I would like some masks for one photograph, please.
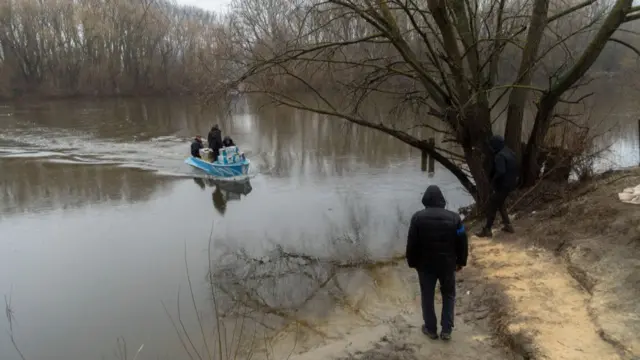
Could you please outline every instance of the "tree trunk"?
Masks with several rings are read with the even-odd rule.
[[[631,8],[633,1],[629,0],[617,0],[598,31],[585,50],[572,67],[564,73],[556,83],[552,85],[542,97],[539,104],[532,132],[527,143],[527,151],[523,160],[522,173],[523,186],[533,186],[539,177],[541,167],[538,161],[542,147],[550,125],[553,112],[562,95],[573,86],[586,73],[596,60],[613,34],[625,20],[625,16]]]
[[[522,140],[522,124],[523,120],[525,103],[530,90],[526,87],[530,85],[536,62],[539,47],[547,22],[547,16],[549,4],[549,0],[536,0],[533,7],[530,26],[527,36],[526,45],[523,52],[517,79],[511,91],[508,104],[507,117],[507,121],[505,131],[505,137],[506,145],[515,152],[517,159],[521,160],[520,144]]]
[[[523,159],[521,170],[521,182],[524,187],[534,186],[539,177],[542,164],[538,159],[540,159],[542,149],[551,121],[552,114],[557,103],[556,99],[552,97],[544,97],[541,101],[539,105],[534,124],[527,146],[525,155]]]
[[[472,177],[475,183],[476,191],[474,198],[480,209],[484,209],[487,200],[491,191],[488,175],[493,157],[488,141],[492,134],[490,111],[488,104],[476,104],[469,107],[463,117],[462,126],[458,131],[458,140],[462,145],[466,162],[469,167]]]
[[[480,209],[484,209],[491,191],[488,175],[490,170],[489,166],[492,159],[485,149],[486,144],[483,149],[475,146],[470,149],[465,149],[465,159],[468,165],[473,178],[475,182],[476,194],[472,194],[477,205]]]

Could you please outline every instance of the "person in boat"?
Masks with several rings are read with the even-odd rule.
[[[468,249],[468,239],[460,216],[456,213],[445,209],[446,203],[444,196],[438,186],[430,185],[423,196],[422,201],[425,208],[415,213],[411,219],[408,234],[406,248],[406,258],[409,267],[417,270],[421,297],[422,312],[424,324],[421,331],[431,339],[438,339],[437,328],[437,320],[434,305],[436,283],[440,282],[440,290],[443,301],[441,317],[441,327],[440,339],[450,341],[454,323],[456,288],[456,273],[467,265]]]
[[[225,136],[222,142],[224,148],[225,147],[235,146],[235,144],[232,139],[228,136]]]
[[[197,135],[191,145],[191,155],[192,157],[201,158],[200,151],[200,150],[204,148],[204,147],[201,136]]]
[[[207,136],[208,146],[213,152],[213,159],[217,159],[219,154],[219,149],[223,147],[222,134],[220,129],[216,123],[211,129]]]

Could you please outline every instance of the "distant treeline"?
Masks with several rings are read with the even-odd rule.
[[[211,58],[218,27],[215,14],[192,7],[182,7],[163,0],[3,0],[0,4],[0,97],[9,98],[24,95],[53,96],[102,95],[144,95],[166,93],[187,93],[196,91],[207,73],[204,64],[211,68],[215,63]]]
[[[315,75],[314,86],[331,88],[337,83],[359,79],[371,80],[370,67],[363,66],[373,61],[383,67],[398,60],[396,51],[388,42],[354,41],[373,34],[374,29],[364,20],[339,8],[324,9],[314,0],[234,0],[230,12],[222,17],[199,8],[182,6],[166,0],[0,0],[0,98],[12,98],[27,95],[63,97],[83,95],[100,96],[182,94],[206,93],[209,88],[236,78],[251,64],[271,57],[276,52],[323,42],[353,42],[348,49],[330,53],[330,61],[316,54],[314,61],[317,66],[297,65],[294,70],[300,75],[309,72]],[[575,14],[549,28],[542,40],[541,60],[533,79],[533,83],[546,84],[555,72],[573,63],[593,35],[593,24],[598,22],[603,12],[592,10]],[[516,77],[522,44],[527,21],[527,10],[523,10],[517,1],[507,1],[514,35],[497,58],[497,83],[508,83]],[[590,74],[619,72],[624,70],[624,79],[631,82],[638,67],[636,54],[617,43],[607,46],[590,70]],[[262,71],[255,79],[262,76],[265,82],[293,92],[306,89],[277,71]],[[403,36],[422,62],[429,63],[428,50],[423,37],[431,34],[409,31]],[[638,45],[636,23],[627,25],[615,37],[630,47]],[[398,76],[384,80],[403,91],[413,89],[412,81]],[[402,28],[411,28],[411,17],[399,10],[393,14]],[[565,8],[564,1],[553,1],[554,6]],[[425,1],[417,1],[419,5],[426,9]]]

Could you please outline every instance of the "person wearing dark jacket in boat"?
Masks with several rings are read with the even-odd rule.
[[[494,155],[492,166],[490,173],[490,181],[492,192],[488,202],[486,223],[482,231],[476,234],[479,237],[492,237],[492,228],[497,212],[501,214],[503,225],[503,231],[511,233],[515,231],[511,223],[504,205],[509,193],[516,189],[518,178],[518,163],[515,153],[505,145],[503,136],[496,135],[491,137],[489,143]]]
[[[432,339],[438,339],[437,328],[437,320],[434,307],[434,302],[436,282],[440,282],[440,289],[443,301],[441,317],[441,331],[440,338],[444,340],[450,340],[454,324],[456,286],[455,273],[467,265],[468,249],[468,241],[464,226],[458,214],[445,209],[446,201],[439,187],[432,185],[427,188],[422,199],[425,209],[416,212],[411,219],[406,246],[406,257],[409,268],[415,268],[418,274],[421,296],[421,301],[424,324],[421,331]]]
[[[211,129],[207,136],[208,146],[212,151],[214,160],[218,158],[220,148],[223,147],[222,142],[222,134],[220,129],[216,123]]]
[[[235,146],[235,144],[232,139],[228,136],[225,136],[222,142],[223,147],[226,147]]]
[[[200,136],[196,136],[194,140],[191,144],[191,155],[192,157],[201,158],[200,151],[200,150],[204,148],[202,140]]]

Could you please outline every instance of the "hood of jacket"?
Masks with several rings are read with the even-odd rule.
[[[498,135],[495,135],[490,138],[489,143],[491,148],[494,153],[496,153],[502,150],[505,146],[505,141],[503,137]]]
[[[422,202],[425,207],[432,207],[445,208],[446,202],[444,196],[439,187],[435,185],[430,185],[427,189],[423,195]]]

